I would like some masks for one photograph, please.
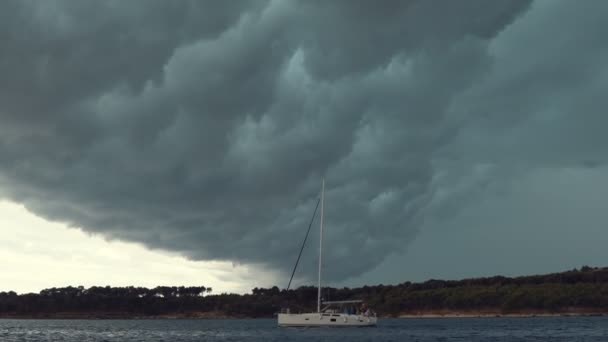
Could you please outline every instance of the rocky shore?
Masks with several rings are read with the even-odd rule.
[[[59,312],[57,313],[52,313],[30,314],[26,315],[5,313],[0,315],[0,319],[242,319],[273,318],[271,317],[250,317],[243,315],[230,315],[220,312],[191,312],[156,315],[136,315],[126,312],[90,312],[86,313],[72,312]],[[380,318],[426,319],[455,318],[498,318],[502,317],[521,318],[546,317],[570,317],[593,316],[608,316],[608,311],[601,311],[589,309],[573,308],[572,310],[560,312],[526,311],[506,313],[495,310],[473,311],[457,311],[445,310],[423,311],[403,313],[397,316],[381,317]]]
[[[602,311],[594,309],[580,308],[571,308],[571,309],[558,312],[537,311],[531,310],[516,312],[504,312],[497,310],[462,311],[443,310],[427,311],[423,311],[403,313],[397,316],[399,318],[481,318],[504,317],[520,318],[537,317],[569,317],[592,316],[608,316],[608,311]]]

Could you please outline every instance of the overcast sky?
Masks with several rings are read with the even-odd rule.
[[[60,246],[91,243],[89,257],[102,267],[125,267],[125,255],[138,255],[130,266],[156,258],[166,265],[179,264],[192,276],[174,277],[171,272],[131,279],[138,284],[210,281],[232,292],[251,285],[285,284],[317,199],[322,178],[326,178],[325,276],[330,284],[349,285],[504,274],[511,275],[557,271],[585,265],[608,265],[605,198],[608,194],[608,114],[608,43],[608,2],[602,0],[390,1],[95,1],[91,0],[47,1],[8,0],[0,3],[0,199],[13,220],[1,222],[3,251],[14,258],[3,277],[22,289],[35,289],[24,271],[43,260],[61,267],[83,253]],[[298,284],[314,281],[318,232],[314,229],[298,275]],[[65,272],[60,283],[95,283],[99,277]],[[39,248],[62,250],[59,254],[36,253]],[[42,280],[54,271],[50,267],[39,270]],[[43,247],[30,241],[35,237],[45,242]],[[129,283],[129,276],[113,283]]]

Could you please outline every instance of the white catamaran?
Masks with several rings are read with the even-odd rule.
[[[321,206],[320,219],[319,261],[318,272],[318,287],[317,312],[307,313],[278,313],[278,325],[284,327],[319,327],[323,326],[334,327],[356,327],[375,326],[377,322],[377,317],[365,306],[358,308],[355,306],[363,302],[360,300],[338,301],[321,301],[321,280],[323,229],[324,205],[324,179],[322,185],[320,202]],[[321,307],[322,303],[325,307]]]

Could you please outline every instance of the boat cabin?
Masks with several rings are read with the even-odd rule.
[[[356,315],[371,316],[375,315],[367,305],[361,300],[345,300],[343,301],[322,301],[323,305],[325,305],[321,311],[321,315],[337,315],[341,314]]]

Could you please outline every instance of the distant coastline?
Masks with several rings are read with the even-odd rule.
[[[158,315],[142,315],[125,312],[90,312],[86,313],[78,312],[58,312],[54,313],[22,314],[4,314],[0,315],[0,319],[147,319],[228,319],[255,318],[251,317],[229,316],[223,313],[217,312],[200,312],[178,313]]]
[[[585,267],[559,273],[511,278],[500,276],[453,281],[431,280],[421,283],[407,282],[395,285],[379,285],[356,288],[323,288],[323,295],[331,300],[360,299],[367,303],[380,317],[403,318],[456,318],[598,316],[608,315],[608,268]],[[277,287],[267,288],[255,288],[248,294],[211,294],[211,289],[203,286],[195,287],[177,287],[161,286],[151,289],[140,287],[85,287],[49,288],[40,292],[19,295],[14,292],[0,292],[0,318],[35,319],[212,319],[271,318],[284,308],[290,308],[291,312],[308,312],[316,310],[317,287],[307,286],[289,290],[281,290]]]
[[[219,312],[201,312],[179,313],[160,315],[136,315],[129,313],[105,312],[94,313],[62,312],[57,313],[37,314],[22,315],[16,314],[4,314],[0,315],[0,319],[51,319],[98,320],[121,319],[136,320],[140,319],[145,320],[160,319],[164,320],[179,319],[265,319],[272,318],[273,316],[256,317],[237,315],[229,315]],[[497,311],[493,312],[489,311],[477,312],[443,311],[439,311],[411,313],[405,313],[394,316],[380,316],[380,318],[411,319],[431,319],[454,318],[524,318],[547,317],[585,317],[608,316],[608,311],[604,311],[577,309],[570,311],[556,313],[554,312],[534,312],[504,313]]]
[[[557,312],[538,312],[534,311],[514,313],[505,313],[498,311],[490,312],[486,311],[482,312],[462,312],[454,311],[434,312],[401,314],[396,318],[407,318],[409,319],[424,318],[497,318],[505,317],[512,318],[523,318],[546,317],[583,317],[608,316],[608,311],[603,311],[579,309],[574,309],[571,311]]]

